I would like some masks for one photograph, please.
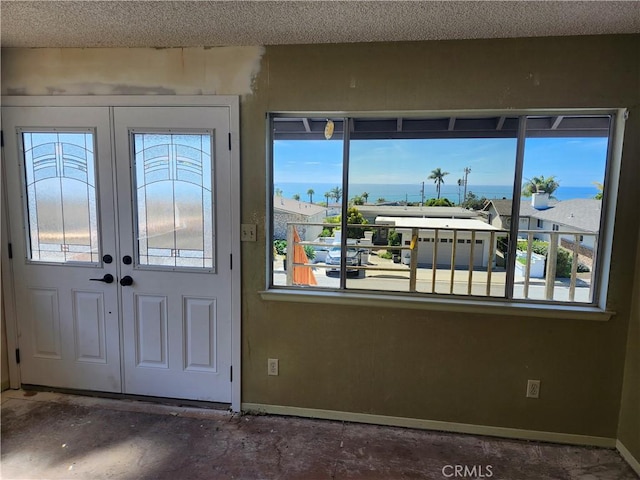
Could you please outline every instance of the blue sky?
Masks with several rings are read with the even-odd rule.
[[[464,167],[472,168],[467,182],[471,185],[509,185],[513,182],[516,139],[438,139],[434,140],[352,140],[350,156],[350,181],[356,183],[387,184],[407,184],[425,181],[432,170],[438,167],[451,174],[444,178],[446,183],[452,185],[463,176]],[[562,186],[590,186],[603,180],[607,149],[607,138],[528,138],[525,145],[524,178],[554,175]],[[342,141],[307,140],[303,141],[275,141],[274,146],[274,183],[284,183],[312,181],[318,183],[341,183],[342,173]]]

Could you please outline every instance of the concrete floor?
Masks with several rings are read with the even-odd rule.
[[[221,411],[153,404],[138,401],[105,399],[39,392],[9,391],[2,394],[1,466],[3,479],[208,479],[407,479],[490,478],[498,480],[555,479],[610,480],[637,479],[634,473],[615,450],[568,446],[329,421],[269,416],[240,416]],[[456,477],[456,465],[460,466]]]

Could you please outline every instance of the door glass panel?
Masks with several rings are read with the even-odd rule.
[[[137,210],[136,234],[138,241],[138,261],[139,265],[203,268],[213,268],[214,249],[212,180],[213,174],[211,154],[212,150],[212,134],[179,134],[133,133],[135,172],[135,186]]]
[[[70,132],[28,132],[22,131],[27,194],[28,230],[30,250],[29,259],[33,261],[46,262],[84,262],[95,263],[99,262],[99,242],[96,197],[94,133],[86,131]]]

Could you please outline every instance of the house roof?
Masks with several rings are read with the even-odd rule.
[[[496,200],[489,200],[485,206],[481,211],[488,211],[492,203],[497,213],[501,216],[511,216],[512,201],[504,199]]]
[[[564,225],[577,229],[587,231],[599,231],[602,201],[593,199],[572,199],[570,200],[560,201],[544,210],[535,210],[529,205],[529,209],[533,210],[533,214],[529,215],[534,218],[545,220]]]
[[[505,217],[511,215],[512,204],[512,200],[508,199],[493,199],[488,201],[482,211],[487,212],[492,204],[499,215]],[[531,217],[542,211],[532,207],[530,202],[523,199],[520,205],[520,217]],[[558,202],[554,200],[549,200],[549,206],[550,208],[557,204]]]
[[[398,228],[447,229],[465,229],[491,231],[499,231],[502,230],[492,225],[477,219],[445,218],[426,218],[404,217],[395,217],[381,216],[376,218],[375,224],[387,224],[396,226]]]
[[[549,221],[567,226],[575,229],[587,231],[599,231],[602,201],[593,199],[572,199],[561,201],[551,201],[548,208],[543,210],[539,210],[532,207],[530,202],[523,200],[520,205],[520,217],[529,217]],[[490,203],[482,210],[486,211],[491,203],[499,215],[507,217],[511,215],[512,200],[490,200]]]
[[[326,211],[326,207],[297,200],[285,198],[280,196],[274,196],[273,207],[275,211],[279,212],[295,214],[301,214],[307,216],[312,216]]]
[[[362,205],[357,207],[360,213],[366,217],[388,216],[407,217],[429,217],[452,218],[473,218],[478,216],[477,212],[458,207],[453,207],[433,206],[429,207],[423,206],[402,206],[380,205]]]

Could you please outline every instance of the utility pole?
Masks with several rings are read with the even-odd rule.
[[[424,186],[425,182],[423,180],[422,184],[421,193],[421,206],[424,206]]]
[[[471,169],[469,167],[465,167],[464,170],[464,175],[465,173],[464,180],[464,201],[466,201],[467,193],[467,178],[469,173],[471,173]]]

